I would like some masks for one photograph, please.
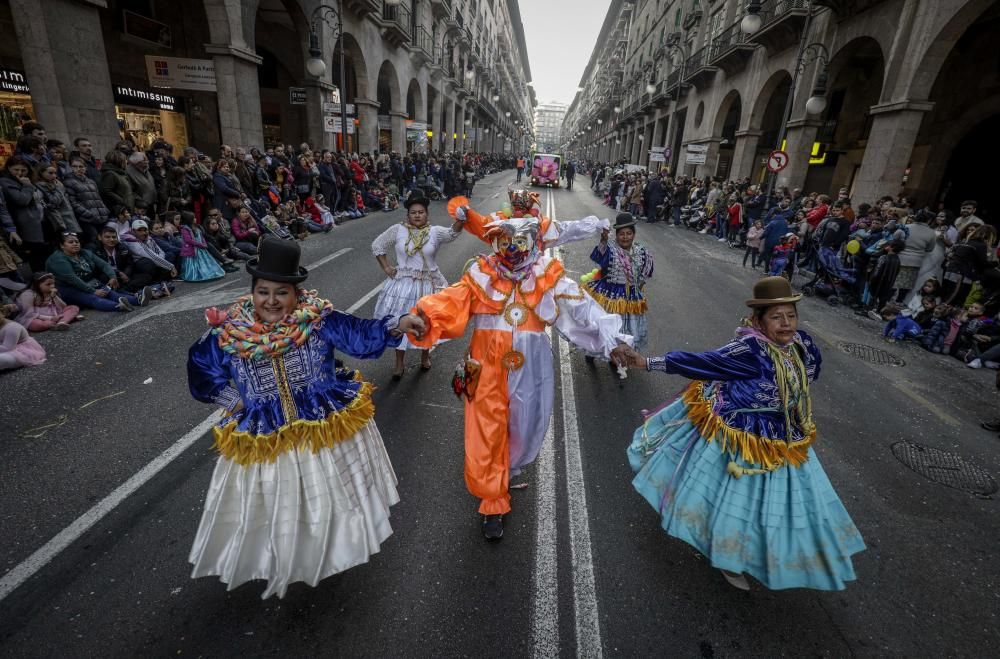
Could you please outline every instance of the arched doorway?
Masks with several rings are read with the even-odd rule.
[[[358,112],[356,98],[369,98],[369,88],[367,74],[367,66],[363,52],[355,38],[350,34],[345,34],[338,42],[334,50],[332,60],[332,82],[344,95],[344,101],[348,106],[348,114],[349,122],[346,149],[341,134],[337,134],[336,149],[350,153],[358,151],[357,144]],[[344,54],[344,82],[340,81],[340,65],[341,47]]]
[[[1000,67],[995,48],[996,35],[1000,29],[1000,2],[994,2],[956,39],[935,80],[928,98],[935,106],[924,118],[912,154],[908,179],[904,184],[907,191],[917,196],[918,204],[943,204],[956,213],[962,200],[975,198],[979,203],[978,216],[996,221],[1000,215],[1000,205],[990,193],[1000,175],[1000,168],[994,156],[1000,143]]]
[[[883,86],[885,61],[880,44],[870,37],[862,37],[845,44],[833,57],[828,67],[828,74],[831,81],[827,109],[819,118],[822,123],[818,130],[805,183],[805,189],[829,192],[845,186],[850,192],[863,160],[872,124],[872,117],[868,110],[878,103]]]
[[[408,118],[411,123],[406,132],[406,149],[407,153],[415,151],[426,151],[427,147],[426,125],[425,124],[427,115],[422,92],[418,81],[414,78],[410,82],[407,90],[406,109]]]
[[[736,140],[736,133],[739,127],[742,111],[742,101],[738,91],[732,90],[723,100],[716,117],[712,135],[720,137],[718,165],[715,172],[715,176],[724,180],[730,178]],[[735,176],[740,176],[741,172],[735,172]]]
[[[754,169],[750,175],[752,180],[757,183],[763,182],[768,174],[765,164],[768,154],[778,146],[778,138],[781,132],[785,109],[791,87],[792,77],[786,70],[780,70],[772,75],[764,85],[754,104],[750,122],[751,130],[761,132],[754,159]]]
[[[377,100],[379,104],[378,115],[378,142],[380,151],[386,153],[392,151],[393,141],[393,132],[390,112],[400,109],[400,90],[398,76],[395,68],[391,61],[385,59],[380,68],[377,84]]]
[[[293,0],[260,0],[255,19],[255,36],[256,50],[262,61],[258,69],[258,79],[260,87],[261,110],[265,147],[277,144],[298,144],[308,140],[305,105],[299,103],[300,96],[293,105],[290,88],[300,88],[304,79],[304,64],[301,35],[308,34],[308,25],[299,5]]]

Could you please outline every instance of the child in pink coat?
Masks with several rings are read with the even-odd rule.
[[[19,311],[16,322],[34,333],[49,330],[66,330],[74,320],[83,320],[79,307],[66,304],[59,296],[56,290],[54,275],[45,271],[34,274],[30,288],[19,294],[16,300]]]

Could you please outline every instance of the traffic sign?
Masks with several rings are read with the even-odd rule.
[[[775,150],[770,153],[767,160],[767,169],[773,173],[779,172],[786,168],[789,162],[789,156],[785,151]]]

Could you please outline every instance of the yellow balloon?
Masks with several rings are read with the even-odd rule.
[[[856,254],[860,251],[861,245],[859,241],[855,240],[850,240],[846,246],[846,251],[852,255]]]

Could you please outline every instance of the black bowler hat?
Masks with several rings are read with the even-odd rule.
[[[257,279],[287,283],[300,283],[308,277],[308,271],[299,265],[301,250],[297,242],[284,240],[271,236],[266,236],[260,241],[258,256],[248,261],[246,267],[247,272]]]
[[[632,228],[636,226],[636,221],[631,213],[623,212],[617,215],[613,229],[616,231],[625,228]]]
[[[423,193],[413,192],[403,204],[408,211],[412,205],[417,204],[423,205],[425,209],[429,208],[430,201]]]

